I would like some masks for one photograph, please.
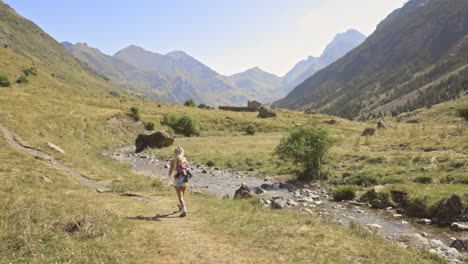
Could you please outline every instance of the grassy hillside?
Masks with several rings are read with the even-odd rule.
[[[466,37],[468,32],[468,4],[462,0],[430,0],[412,0],[388,17],[366,41],[341,59],[311,77],[298,86],[285,98],[277,102],[279,106],[294,109],[312,107],[326,113],[336,115],[350,119],[366,119],[397,114],[446,101],[455,98],[466,89],[466,65],[468,53],[468,42]],[[433,83],[450,73],[453,75],[440,82]]]
[[[0,22],[1,42],[8,42],[7,46],[0,47],[0,74],[8,77],[12,82],[11,87],[0,87],[0,123],[16,134],[18,141],[54,156],[57,161],[75,169],[90,179],[113,181],[111,188],[120,192],[99,193],[84,187],[53,163],[32,157],[9,146],[3,136],[0,137],[0,180],[0,263],[41,263],[64,262],[91,263],[219,263],[309,263],[313,261],[321,263],[441,263],[440,259],[431,254],[406,249],[360,229],[347,229],[339,225],[322,221],[318,218],[285,211],[265,210],[255,201],[222,201],[206,196],[188,195],[190,217],[170,219],[176,204],[173,190],[166,190],[160,182],[132,172],[129,167],[115,163],[101,154],[105,148],[132,142],[137,134],[143,131],[143,123],[134,121],[128,116],[130,107],[136,106],[141,109],[144,121],[152,120],[159,124],[164,114],[189,115],[198,119],[204,138],[191,138],[178,141],[181,145],[198,141],[214,144],[223,140],[241,142],[238,152],[242,153],[244,144],[254,153],[260,151],[248,146],[257,145],[265,154],[259,156],[260,162],[274,146],[281,134],[298,123],[304,123],[310,116],[294,111],[280,111],[276,119],[260,119],[253,113],[238,113],[213,110],[203,110],[143,100],[128,96],[123,89],[108,82],[78,62],[59,44],[34,25],[0,3]],[[343,137],[343,149],[367,124],[338,119],[338,126],[328,125],[334,135]],[[254,122],[267,143],[258,142],[259,137],[241,136],[244,126]],[[13,82],[30,67],[34,67],[38,73],[27,75],[28,83],[18,84]],[[134,199],[118,194],[129,191],[139,193],[145,199]],[[203,159],[203,150],[187,152],[192,160]],[[66,153],[62,154],[49,148],[45,142],[51,142],[61,147]],[[227,153],[221,161],[235,160],[243,156]],[[265,163],[254,169],[277,172]],[[316,115],[319,122],[331,119],[327,116]],[[452,139],[441,140],[443,146],[452,144]],[[454,140],[463,141],[462,136],[453,136]],[[457,152],[462,144],[458,144],[452,148]]]

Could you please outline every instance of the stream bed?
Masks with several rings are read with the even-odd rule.
[[[232,198],[243,182],[250,188],[252,194],[257,190],[256,196],[262,199],[268,205],[274,199],[283,198],[285,202],[285,209],[292,210],[300,210],[306,213],[315,212],[329,220],[339,222],[346,226],[357,225],[365,227],[389,239],[396,240],[405,237],[402,242],[410,245],[413,241],[404,241],[415,237],[421,243],[426,243],[425,249],[444,258],[450,263],[464,263],[467,259],[467,253],[459,253],[456,249],[448,247],[454,239],[467,239],[466,232],[455,232],[447,228],[442,228],[430,225],[416,223],[418,219],[410,218],[397,214],[395,209],[382,210],[372,209],[355,202],[335,202],[330,199],[330,188],[317,183],[303,186],[295,186],[285,183],[278,183],[268,177],[264,178],[253,172],[244,172],[221,169],[198,164],[192,164],[193,176],[189,181],[188,191],[198,193],[208,193],[219,198]],[[150,153],[144,152],[136,154],[133,146],[122,146],[106,154],[116,161],[128,164],[136,171],[147,174],[162,180],[167,184],[172,184],[167,176],[169,168],[170,160],[166,159],[159,159]],[[257,189],[263,185],[262,191]]]

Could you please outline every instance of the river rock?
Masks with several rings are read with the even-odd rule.
[[[417,222],[420,224],[424,224],[429,225],[433,222],[429,219],[424,218],[422,219],[421,219]]]
[[[294,187],[292,184],[280,182],[279,184],[279,188],[281,188],[290,189]]]
[[[287,199],[289,200],[286,200],[286,204],[290,205],[291,206],[296,206],[299,204],[291,199]]]
[[[366,224],[366,226],[371,228],[380,229],[382,228],[382,226],[377,224]]]
[[[263,184],[262,183],[261,188],[265,190],[270,190],[274,188],[274,185],[272,184]]]
[[[258,186],[255,190],[256,195],[257,194],[262,194],[267,192],[263,189],[264,188],[259,187]]]
[[[446,199],[437,207],[433,220],[435,220],[438,224],[443,225],[448,225],[453,222],[456,222],[458,218],[463,212],[463,205],[461,200],[459,196],[455,194],[452,194],[451,196]]]
[[[240,199],[248,199],[253,197],[253,196],[250,192],[250,190],[248,186],[246,184],[242,183],[240,188],[239,189],[235,191],[234,198],[235,200]]]
[[[428,239],[424,238],[421,235],[417,234],[404,234],[400,236],[395,240],[402,243],[409,247],[414,248],[425,250],[429,250],[429,243]]]
[[[450,247],[453,248],[454,248],[461,252],[468,252],[468,238],[463,238],[461,239],[457,239],[451,242]]]
[[[136,148],[135,152],[138,153],[149,147],[150,148],[160,148],[167,147],[172,145],[174,141],[174,138],[170,137],[170,135],[163,131],[157,131],[152,134],[149,135],[145,134],[139,134],[136,139],[135,142],[135,146]]]
[[[468,231],[468,225],[467,223],[463,223],[455,222],[451,224],[450,229],[456,231]]]
[[[283,197],[274,197],[276,198],[272,199],[271,204],[271,208],[276,209],[282,209],[286,207],[286,203]]]

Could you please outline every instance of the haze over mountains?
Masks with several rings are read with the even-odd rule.
[[[403,112],[445,101],[458,96],[460,92],[468,89],[468,2],[464,0],[411,0],[402,8],[396,10],[377,26],[377,30],[360,45],[331,65],[310,77],[298,86],[285,97],[275,103],[280,107],[295,109],[314,108],[326,113],[352,119],[360,118],[364,119]]]
[[[194,98],[197,103],[202,103],[216,106],[221,105],[245,105],[248,100],[257,100],[265,104],[284,97],[290,90],[317,71],[345,54],[364,40],[365,36],[355,30],[348,30],[347,32],[337,35],[324,51],[320,58],[300,62],[282,78],[264,71],[257,67],[248,70],[244,72],[228,76],[223,76],[189,55],[182,51],[175,51],[164,55],[152,52],[136,46],[132,45],[119,51],[113,56],[107,55],[98,50],[83,43],[73,44],[69,42],[62,42],[63,46],[79,59],[87,64],[97,72],[117,84],[145,95],[152,99],[164,101],[181,103],[190,98]]]

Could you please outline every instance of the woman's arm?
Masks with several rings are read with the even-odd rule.
[[[175,167],[175,161],[177,160],[173,159],[171,162],[168,175],[169,178],[172,178],[172,173]]]

